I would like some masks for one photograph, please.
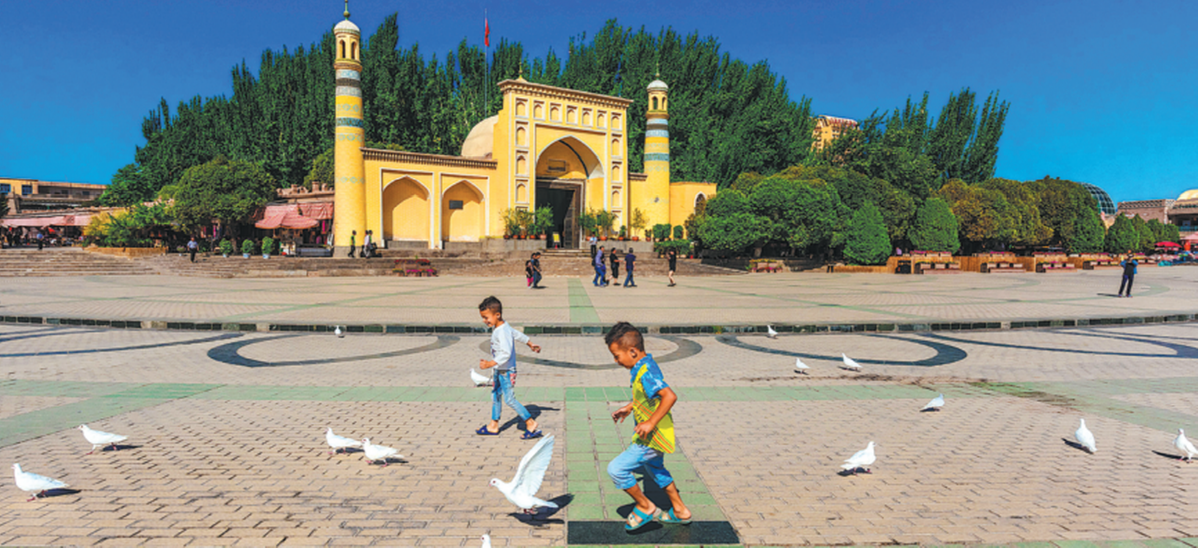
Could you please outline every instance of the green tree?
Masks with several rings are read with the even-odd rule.
[[[1106,228],[1096,210],[1091,208],[1087,208],[1080,211],[1067,238],[1062,243],[1066,250],[1071,253],[1098,253],[1103,251],[1106,234]]]
[[[756,248],[760,248],[765,242],[765,232],[760,225],[760,218],[750,213],[735,213],[727,216],[708,216],[699,227],[699,234],[704,246],[709,249],[727,253],[741,253]]]
[[[150,181],[142,175],[140,165],[133,163],[120,168],[112,177],[109,184],[98,200],[101,205],[108,206],[123,206],[152,201],[161,187],[152,185]]]
[[[975,185],[969,185],[959,179],[952,179],[939,191],[939,196],[949,203],[959,223],[959,231],[962,241],[968,252],[976,252],[1014,241],[1018,233],[1014,223],[1010,205],[1002,192]]]
[[[257,164],[218,157],[210,162],[188,169],[179,180],[172,211],[179,224],[188,228],[194,228],[218,219],[224,226],[235,226],[248,220],[255,211],[274,198],[277,186],[274,178]]]
[[[1114,224],[1107,231],[1105,238],[1104,245],[1105,251],[1109,253],[1124,253],[1130,251],[1137,251],[1140,244],[1140,234],[1130,218],[1120,215],[1116,217]]]
[[[909,238],[916,249],[928,251],[944,251],[955,253],[959,250],[960,246],[958,231],[958,221],[948,203],[940,198],[934,197],[927,200],[920,206]]]
[[[1053,230],[1042,221],[1038,206],[1038,199],[1032,187],[1020,182],[1006,179],[994,178],[977,185],[984,189],[1001,192],[1005,198],[1008,205],[1009,224],[1014,232],[1006,243],[1023,246],[1037,246],[1049,243]]]
[[[891,245],[881,213],[873,203],[867,203],[854,212],[848,228],[844,254],[849,261],[854,264],[875,265],[884,263],[891,254]]]
[[[335,149],[330,147],[312,160],[310,169],[303,179],[303,185],[311,190],[313,181],[323,183],[332,187],[334,183],[335,154]]]
[[[1157,242],[1156,235],[1144,219],[1138,215],[1134,215],[1131,219],[1133,225],[1139,237],[1138,244],[1133,250],[1144,252],[1151,252],[1155,247],[1155,243]]]

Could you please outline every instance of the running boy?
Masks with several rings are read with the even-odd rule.
[[[522,404],[515,399],[514,388],[516,373],[516,358],[515,345],[517,341],[527,344],[532,351],[540,353],[541,347],[530,342],[529,338],[506,323],[502,317],[502,304],[495,296],[489,296],[479,306],[479,311],[485,325],[492,328],[491,349],[494,360],[480,359],[480,369],[497,368],[492,381],[492,421],[475,432],[479,435],[497,435],[499,431],[499,421],[501,414],[501,400],[514,410],[525,423],[526,429],[522,436],[525,440],[541,437],[542,433],[538,428],[538,424]]]
[[[677,396],[664,381],[661,371],[651,355],[646,354],[642,334],[628,322],[619,322],[606,334],[605,341],[616,362],[631,372],[633,401],[611,414],[613,421],[621,422],[631,413],[636,423],[633,444],[609,463],[608,473],[616,487],[625,491],[634,499],[635,505],[624,526],[627,531],[635,531],[655,519],[668,524],[691,524],[692,514],[682,500],[673,478],[665,468],[663,455],[675,451],[675,440],[671,409],[677,401]],[[643,467],[647,475],[668,495],[672,507],[664,514],[648,499],[637,485],[633,472]]]

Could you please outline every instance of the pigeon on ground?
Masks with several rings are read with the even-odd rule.
[[[776,339],[778,335],[777,331],[770,325],[767,325],[767,337],[772,339]]]
[[[540,440],[523,458],[511,482],[505,482],[496,478],[489,481],[490,485],[496,487],[509,501],[517,506],[526,514],[535,514],[537,507],[558,508],[558,504],[536,498],[537,493],[542,485],[543,479],[551,460],[555,436],[550,435]]]
[[[326,432],[326,440],[329,446],[335,450],[329,452],[330,455],[341,452],[351,447],[362,447],[362,442],[354,439],[341,436],[335,434],[330,426]]]
[[[807,371],[810,367],[804,363],[800,358],[796,358],[795,371],[796,373],[807,374]]]
[[[933,399],[924,406],[920,411],[939,411],[945,404],[945,399],[942,393]]]
[[[842,357],[844,366],[843,367],[850,370],[857,371],[861,371],[861,365],[846,355],[842,353]]]
[[[1090,453],[1095,453],[1096,451],[1095,437],[1091,431],[1087,429],[1084,419],[1081,419],[1079,428],[1076,430],[1075,435],[1076,440]]]
[[[492,548],[490,535],[485,534],[481,536],[482,543],[480,548]]]
[[[492,379],[489,377],[482,375],[478,373],[473,369],[471,369],[471,377],[472,381],[476,387],[486,386],[491,383]]]
[[[841,468],[856,473],[857,470],[863,469],[866,473],[870,473],[869,466],[873,464],[876,460],[874,449],[875,445],[873,441],[870,441],[866,448],[856,453],[844,462]]]
[[[1198,455],[1198,451],[1190,440],[1187,439],[1185,435],[1184,430],[1179,428],[1179,435],[1174,441],[1174,446],[1179,450],[1185,453],[1183,460],[1190,462],[1194,455]]]
[[[36,500],[40,496],[44,495],[46,490],[65,488],[69,485],[61,481],[36,474],[23,471],[19,464],[14,463],[13,467],[16,485],[21,490],[35,494],[27,502]]]
[[[341,326],[336,326],[335,329],[334,334],[339,338],[343,338],[344,334],[340,327]]]
[[[86,440],[92,444],[92,450],[87,453],[89,455],[95,452],[96,449],[110,444],[114,451],[117,450],[116,444],[128,440],[127,436],[110,433],[91,429],[85,424],[77,426],[82,432]]]
[[[404,457],[398,454],[397,450],[393,448],[385,446],[371,444],[369,437],[362,440],[365,457],[369,463],[373,463],[377,461],[382,461],[383,468],[387,465],[389,458],[403,459]]]

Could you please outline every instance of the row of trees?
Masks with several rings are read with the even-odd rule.
[[[813,127],[809,99],[791,100],[785,80],[776,76],[765,62],[750,64],[731,58],[713,37],[679,34],[668,27],[656,33],[608,22],[595,36],[575,36],[564,59],[551,50],[542,58],[530,58],[518,42],[500,41],[491,58],[488,78],[486,51],[462,41],[454,51],[427,59],[417,45],[400,49],[396,15],[388,16],[363,47],[362,89],[367,136],[418,153],[458,154],[469,129],[503,105],[496,83],[523,75],[529,81],[634,99],[628,116],[629,169],[642,170],[645,115],[647,109],[645,88],[658,70],[671,87],[671,136],[675,146],[670,169],[675,180],[731,181],[742,171],[773,172],[804,161],[809,154]],[[280,186],[303,183],[318,156],[333,147],[334,41],[330,32],[311,46],[264,52],[256,75],[243,63],[232,69],[232,94],[181,102],[173,110],[164,98],[141,124],[146,145],[137,149],[133,162],[117,171],[101,201],[107,205],[125,205],[153,200],[163,187],[176,183],[187,169],[221,157],[259,164]],[[315,166],[326,174],[331,157]]]

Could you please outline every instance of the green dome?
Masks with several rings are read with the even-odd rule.
[[[1117,207],[1109,195],[1102,189],[1092,184],[1081,182],[1080,185],[1090,192],[1097,202],[1098,208],[1101,213],[1108,215],[1115,215],[1117,211]]]

